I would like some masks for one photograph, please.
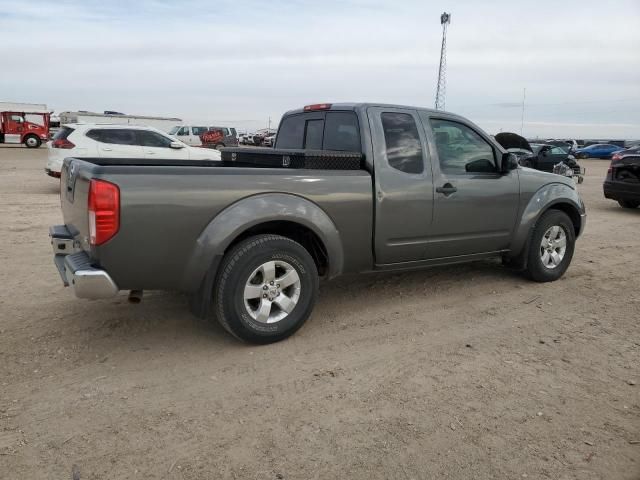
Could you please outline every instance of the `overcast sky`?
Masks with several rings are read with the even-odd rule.
[[[445,10],[453,14],[448,36],[446,109],[467,116],[489,132],[520,131],[522,92],[526,88],[524,132],[525,136],[605,138],[609,137],[640,138],[640,1],[512,1],[292,0],[248,1],[78,0],[0,0],[0,101],[45,103],[54,110],[114,110],[134,114],[178,116],[187,121],[207,121],[250,129],[265,127],[269,116],[275,124],[284,111],[314,102],[371,101],[433,107],[441,41],[440,13]]]

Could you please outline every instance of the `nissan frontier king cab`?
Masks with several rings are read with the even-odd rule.
[[[201,317],[214,317],[233,335],[248,342],[267,343],[284,339],[302,326],[313,310],[320,279],[333,279],[343,274],[404,270],[470,261],[496,256],[534,281],[547,282],[561,278],[572,260],[576,239],[585,228],[585,207],[570,178],[518,166],[516,159],[471,121],[454,114],[422,108],[369,103],[365,104],[318,104],[287,112],[279,125],[274,148],[225,148],[219,162],[113,158],[65,159],[61,179],[61,201],[65,224],[50,227],[55,263],[63,280],[80,298],[99,299],[115,295],[121,290],[163,289],[188,293],[192,311]]]

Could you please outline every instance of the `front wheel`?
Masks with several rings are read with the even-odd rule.
[[[624,208],[634,209],[640,206],[640,201],[622,200],[618,200],[619,205]]]
[[[24,143],[27,148],[36,148],[40,147],[41,143],[41,139],[34,135],[29,135],[24,139]]]
[[[300,244],[288,238],[277,235],[266,234],[248,238],[231,249],[223,258],[214,288],[213,297],[217,319],[224,328],[239,339],[249,342],[263,344],[279,341],[291,335],[301,327],[311,314],[317,297],[319,279],[315,262],[307,250]]]
[[[528,277],[537,282],[546,282],[555,281],[563,275],[569,266],[574,252],[575,242],[575,230],[572,222],[566,213],[558,210],[550,210],[543,214],[534,228],[530,239],[527,266],[525,271]]]

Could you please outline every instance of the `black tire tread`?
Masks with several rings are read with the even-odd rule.
[[[547,282],[556,280],[564,275],[571,262],[574,253],[575,245],[575,233],[572,221],[566,213],[560,210],[554,209],[549,209],[541,215],[532,229],[528,244],[527,259],[527,264],[524,273],[530,279],[537,282]],[[557,217],[565,222],[567,226],[567,242],[572,241],[570,250],[569,243],[565,256],[567,264],[555,273],[562,272],[558,275],[545,275],[546,272],[539,270],[538,243],[536,240],[540,230],[544,228],[548,218]]]
[[[283,241],[304,249],[304,247],[297,242],[287,237],[274,234],[261,234],[249,238],[235,245],[224,257],[219,271],[217,280],[214,285],[214,306],[215,316],[220,325],[229,333],[240,340],[245,341],[233,331],[225,317],[223,305],[219,300],[222,296],[225,285],[235,266],[242,257],[257,248],[259,248],[272,241]]]
[[[640,205],[640,202],[636,201],[626,200],[618,200],[619,205],[623,208],[635,209],[636,208]]]

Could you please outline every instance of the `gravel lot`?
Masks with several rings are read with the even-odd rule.
[[[582,161],[588,176],[580,188],[589,214],[586,232],[578,242],[573,264],[563,279],[552,284],[534,284],[490,261],[403,274],[372,275],[325,284],[313,317],[294,337],[278,344],[260,347],[239,344],[216,325],[201,323],[189,315],[184,295],[149,291],[140,305],[128,305],[125,294],[106,301],[78,301],[62,284],[54,266],[47,233],[49,225],[61,223],[57,181],[43,174],[46,150],[0,147],[0,217],[4,238],[0,251],[0,478],[24,480],[72,478],[72,469],[80,479],[162,478],[167,479],[366,479],[379,478],[402,479],[640,479],[640,210],[628,211],[602,197],[601,184],[609,162],[597,160]]]

